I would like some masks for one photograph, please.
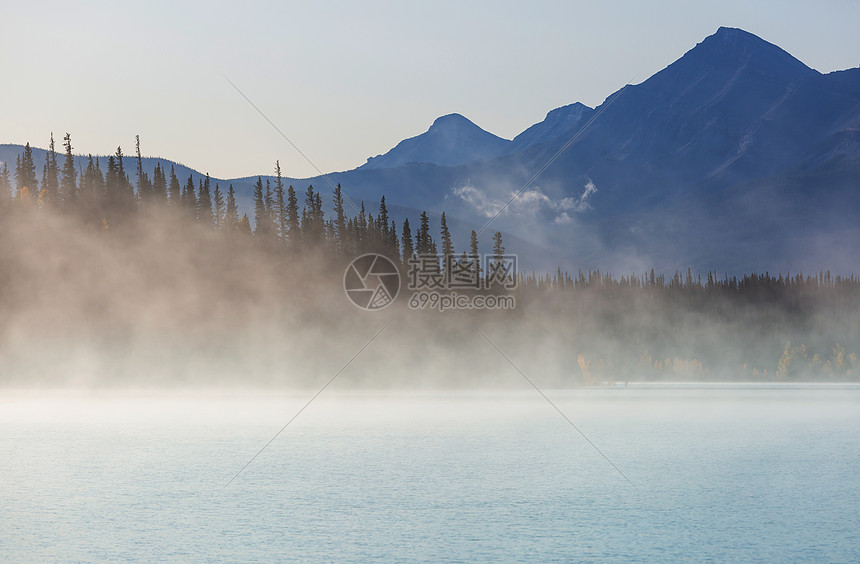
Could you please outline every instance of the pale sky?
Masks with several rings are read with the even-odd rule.
[[[59,145],[65,131],[71,132],[76,153],[111,154],[120,144],[127,153],[133,152],[135,134],[140,134],[143,154],[167,157],[222,179],[269,173],[278,158],[287,177],[313,177],[317,172],[223,79],[227,75],[323,172],[351,169],[407,138],[425,131],[437,116],[459,112],[490,132],[510,139],[556,107],[578,101],[593,107],[626,83],[639,83],[672,62],[722,25],[743,28],[785,49],[810,66],[823,72],[860,66],[860,2],[853,0],[731,0],[709,1],[669,0],[474,2],[452,2],[218,2],[6,2],[1,12],[0,49],[3,116],[0,143],[25,143],[45,148],[52,130]]]

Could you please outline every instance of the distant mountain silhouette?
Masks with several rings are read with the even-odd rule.
[[[405,140],[354,170],[290,182],[302,191],[310,183],[324,192],[338,182],[351,202],[365,202],[371,210],[382,194],[405,214],[412,210],[446,211],[461,229],[454,241],[461,248],[469,229],[480,230],[517,192],[524,190],[482,234],[482,240],[497,229],[531,242],[508,249],[523,252],[522,263],[551,270],[558,262],[569,269],[597,267],[621,271],[644,268],[718,270],[735,272],[833,269],[860,272],[860,106],[860,67],[822,75],[779,48],[744,30],[722,27],[674,62],[640,84],[624,86],[594,110],[576,102],[550,111],[545,119],[508,141],[493,135],[456,113],[438,118],[426,133]],[[248,195],[253,179],[232,179],[238,194]],[[13,146],[0,146],[0,160],[14,161]],[[537,260],[539,246],[549,251]]]

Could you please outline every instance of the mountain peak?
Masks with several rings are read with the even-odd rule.
[[[695,64],[713,68],[726,67],[737,67],[743,65],[751,65],[775,75],[797,78],[818,73],[779,47],[751,33],[739,28],[720,27],[715,33],[707,37],[683,57],[679,62],[692,57]]]
[[[567,139],[578,130],[592,113],[592,109],[578,102],[550,110],[543,121],[533,125],[515,137],[509,149],[510,152],[520,151],[533,146],[549,142],[562,137]]]
[[[370,158],[361,168],[372,169],[391,168],[411,163],[424,163],[442,166],[454,166],[497,156],[504,153],[510,142],[484,130],[460,114],[452,113],[437,118],[425,133],[402,141],[395,147],[383,155]]]
[[[755,35],[740,28],[736,28],[724,26],[720,26],[716,32],[711,37],[718,37],[733,40],[748,40],[763,41],[762,39]]]
[[[479,127],[462,115],[458,113],[453,113],[441,116],[436,119],[431,126],[431,130],[437,127],[442,127],[461,126],[466,125],[468,126]]]

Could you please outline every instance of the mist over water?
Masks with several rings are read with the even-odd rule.
[[[343,273],[351,257],[334,258],[325,246],[292,252],[242,233],[227,234],[188,221],[174,209],[142,205],[137,215],[107,228],[42,208],[4,216],[0,231],[5,243],[0,249],[0,384],[7,387],[146,388],[316,388],[349,364],[340,379],[358,388],[421,388],[519,387],[523,382],[517,367],[542,387],[565,388],[605,383],[650,380],[856,381],[860,370],[855,353],[860,349],[860,295],[857,280],[809,282],[772,291],[764,282],[746,293],[687,284],[641,287],[637,278],[606,278],[605,274],[574,281],[523,281],[515,292],[516,308],[505,310],[417,311],[409,307],[407,291],[387,310],[367,312],[353,306],[343,289]]]

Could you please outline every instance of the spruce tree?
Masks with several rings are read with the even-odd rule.
[[[319,199],[311,184],[306,191],[305,200],[305,204],[302,214],[302,229],[303,237],[312,244],[318,243],[322,237],[323,221],[321,215],[321,202],[318,210],[318,203]]]
[[[8,164],[4,162],[2,170],[0,170],[0,208],[4,209],[7,208],[11,201],[12,197],[12,188],[8,168]]]
[[[152,183],[152,199],[161,204],[165,203],[167,199],[167,180],[164,171],[159,162],[154,169]]]
[[[279,163],[276,159],[276,165],[275,169],[276,175],[276,184],[274,192],[275,202],[275,206],[274,215],[276,219],[276,235],[282,243],[287,242],[288,222],[285,198],[285,192]]]
[[[442,249],[442,256],[443,271],[447,278],[450,275],[452,262],[454,259],[454,249],[451,236],[448,228],[446,215],[443,210],[440,220],[440,226]]]
[[[228,190],[227,200],[225,212],[224,226],[227,231],[230,232],[237,230],[239,226],[238,210],[233,185],[230,183]]]
[[[188,217],[192,219],[196,219],[197,201],[193,179],[193,175],[189,173],[189,177],[184,189],[182,196],[182,205]]]
[[[101,204],[104,191],[104,180],[102,176],[101,171],[96,165],[91,154],[88,157],[88,162],[86,170],[81,177],[79,196],[81,208],[89,216],[87,212],[94,213]]]
[[[138,181],[137,190],[138,198],[145,201],[149,200],[152,194],[152,185],[147,173],[143,169],[142,158],[140,148],[140,144],[139,135],[136,135],[136,151],[137,173]]]
[[[267,234],[269,238],[274,238],[276,235],[276,224],[274,196],[271,187],[270,179],[267,178],[266,183],[265,199],[266,211],[265,215],[267,224],[266,225]]]
[[[422,211],[420,217],[420,222],[419,231],[417,237],[417,251],[419,255],[427,255],[432,253],[435,246],[435,244],[430,233],[429,222],[429,218],[426,211]]]
[[[30,194],[35,197],[38,193],[38,184],[36,176],[36,167],[34,162],[31,148],[29,142],[27,142],[23,152],[20,157],[16,162],[16,186],[20,194],[22,188],[26,187]]]
[[[290,185],[287,191],[287,212],[288,238],[291,247],[297,247],[301,238],[298,206],[296,193],[294,187]]]
[[[388,234],[387,248],[389,256],[397,260],[400,256],[399,239],[397,235],[396,223],[392,219]]]
[[[224,221],[225,204],[223,195],[218,184],[216,182],[213,198],[214,225],[217,230],[223,229]]]
[[[75,169],[70,134],[66,133],[63,144],[65,157],[62,172],[62,176],[60,194],[60,198],[66,208],[73,206],[77,199],[77,172]]]
[[[505,248],[503,245],[502,236],[501,232],[496,232],[493,237],[493,256],[491,270],[487,275],[490,277],[491,283],[499,281],[504,277],[504,273],[502,270],[504,266],[504,260]]]
[[[116,173],[115,178],[116,186],[115,186],[117,198],[118,209],[124,212],[131,211],[135,206],[134,190],[129,179],[124,170],[124,156],[119,145],[116,154]]]
[[[335,215],[335,227],[334,231],[335,251],[340,254],[345,254],[347,246],[346,220],[344,210],[344,201],[340,183],[338,183],[334,189],[333,202],[333,207]]]
[[[481,275],[482,269],[480,265],[480,259],[478,243],[478,237],[476,232],[473,229],[470,236],[470,246],[469,244],[470,253],[469,257],[471,265],[473,280],[479,280]]]
[[[403,264],[407,264],[409,260],[414,254],[414,244],[408,218],[404,220],[402,232],[402,260]]]
[[[210,186],[210,175],[207,173],[199,191],[198,206],[198,222],[207,227],[214,227],[214,222]]]
[[[169,183],[168,194],[169,199],[168,200],[169,205],[173,207],[180,207],[182,202],[182,196],[180,184],[178,178],[175,173],[174,165],[171,165],[170,179]]]
[[[245,213],[239,221],[237,228],[237,232],[251,236],[252,232],[249,219]]]
[[[119,186],[120,182],[118,169],[115,156],[110,155],[108,159],[107,169],[105,175],[105,196],[104,200],[106,217],[110,218],[115,210],[119,208],[121,198],[119,194],[120,188]]]
[[[388,220],[389,220],[387,207],[385,201],[385,196],[383,195],[380,202],[379,211],[377,218],[378,235],[382,235],[382,240],[386,242],[388,241],[389,229]]]
[[[264,192],[262,178],[258,176],[258,179],[254,186],[253,196],[255,211],[255,221],[256,229],[254,233],[256,237],[263,239],[267,237],[268,233],[266,229],[267,220],[266,219],[267,212]]]
[[[49,150],[46,153],[46,161],[43,167],[42,191],[44,194],[43,199],[47,207],[57,207],[58,202],[59,182],[59,172],[53,132],[50,136]]]

